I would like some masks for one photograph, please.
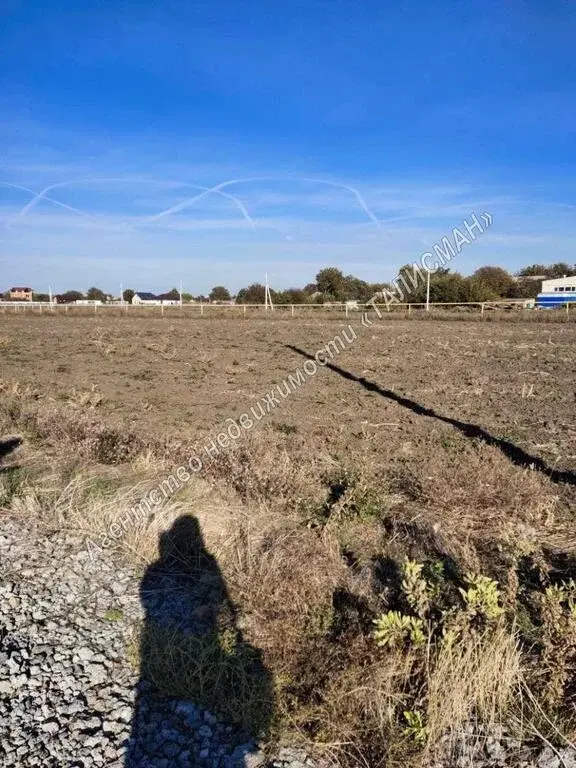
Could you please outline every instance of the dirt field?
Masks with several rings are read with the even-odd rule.
[[[383,461],[410,456],[418,446],[444,441],[501,438],[543,461],[550,469],[573,470],[576,466],[576,423],[574,419],[576,359],[576,326],[507,323],[382,321],[367,329],[352,319],[358,339],[333,359],[334,368],[320,369],[266,418],[282,432],[296,434],[313,448],[352,454],[367,451]],[[101,415],[150,434],[175,435],[187,442],[213,436],[228,417],[236,418],[306,361],[304,353],[313,354],[348,325],[340,321],[191,320],[6,316],[0,318],[0,379],[28,384],[48,396],[72,405],[88,398]],[[368,390],[360,377],[378,386]]]
[[[71,530],[94,537],[136,567],[155,560],[159,534],[184,515],[196,517],[238,611],[238,632],[261,655],[274,683],[274,738],[329,748],[340,766],[405,766],[452,765],[469,750],[463,729],[500,739],[504,728],[518,746],[506,753],[506,765],[526,765],[549,740],[562,747],[576,736],[576,535],[576,423],[575,419],[576,325],[572,323],[381,319],[366,329],[358,316],[345,319],[72,317],[0,315],[0,436],[19,435],[3,444],[12,464],[0,469],[0,509],[52,530]],[[123,532],[119,525],[150,488],[159,488],[193,444],[206,444],[304,365],[330,341],[346,332],[343,348],[239,438],[165,496],[164,507]],[[197,700],[200,695],[194,678],[177,688],[191,647],[185,636],[173,639],[181,666],[160,670],[154,680],[164,692]],[[206,706],[234,718],[236,703],[225,693],[214,694]],[[485,765],[482,740],[467,765]],[[214,641],[225,648],[226,633]]]

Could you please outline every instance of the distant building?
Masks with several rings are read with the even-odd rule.
[[[33,293],[31,288],[27,287],[13,287],[10,289],[9,296],[10,300],[15,301],[32,301]]]
[[[149,292],[143,292],[139,291],[134,293],[132,300],[132,304],[137,305],[142,305],[146,304],[151,305],[157,305],[161,304],[161,300],[154,294]]]
[[[543,281],[548,279],[547,275],[517,275],[512,277],[515,282],[523,282],[537,280]]]
[[[576,302],[576,276],[551,279],[547,279],[543,281],[541,290],[536,299],[536,306],[542,308],[552,308],[562,306],[569,302]]]
[[[150,292],[143,292],[139,291],[134,293],[132,300],[132,304],[137,305],[180,305],[180,298],[175,298],[170,294],[164,294],[156,295]]]
[[[180,305],[180,298],[175,299],[172,294],[161,294],[156,297],[162,305]]]

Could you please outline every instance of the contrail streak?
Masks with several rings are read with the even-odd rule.
[[[101,220],[94,216],[84,211],[75,208],[58,200],[43,194],[43,199],[44,199],[58,206],[84,217],[88,218],[94,222],[101,223]],[[31,189],[21,185],[15,184],[10,182],[0,181],[0,185],[6,186],[26,192],[30,194],[34,197],[38,197],[38,193]]]
[[[154,222],[188,207],[211,194],[215,194],[231,201],[240,211],[245,220],[248,221],[253,230],[257,229],[256,225],[243,202],[238,197],[223,191],[227,187],[239,184],[266,181],[293,181],[322,184],[346,190],[352,194],[356,200],[360,209],[364,211],[369,220],[373,222],[380,228],[381,222],[372,211],[360,193],[355,187],[334,181],[304,177],[296,177],[262,176],[227,180],[211,187],[177,181],[162,179],[133,179],[122,177],[100,178],[92,178],[59,182],[47,186],[37,193],[17,185],[8,185],[27,191],[34,196],[18,213],[19,218],[25,217],[40,201],[44,199],[73,212],[86,217],[102,225],[104,221],[100,219],[48,196],[48,192],[58,188],[80,184],[95,183],[143,183],[164,184],[169,183],[202,191],[198,194],[167,208],[152,216],[143,218],[133,224],[122,222],[122,226],[131,229],[143,224]]]
[[[154,221],[177,212],[193,204],[207,195],[214,192],[218,192],[227,187],[241,183],[245,183],[265,181],[295,181],[325,184],[346,190],[352,193],[356,199],[360,207],[375,224],[380,228],[381,222],[370,209],[360,193],[356,188],[340,183],[331,181],[304,177],[296,177],[286,178],[275,176],[263,176],[261,177],[253,177],[242,179],[227,180],[204,191],[199,194],[181,202],[150,217],[140,220],[140,224]]]
[[[167,183],[175,183],[180,186],[202,190],[202,193],[197,197],[202,197],[208,194],[217,194],[232,201],[238,208],[254,230],[256,230],[256,225],[246,208],[240,199],[227,193],[223,192],[216,188],[208,188],[204,186],[182,182],[173,182],[170,180],[144,179],[110,178],[91,178],[85,179],[60,182],[47,186],[33,197],[19,212],[19,217],[24,217],[39,202],[43,199],[50,200],[70,210],[80,213],[78,210],[47,197],[47,193],[54,189],[77,184],[94,183],[117,183],[121,182],[142,183],[152,183],[156,184]],[[90,216],[84,213],[83,215]]]

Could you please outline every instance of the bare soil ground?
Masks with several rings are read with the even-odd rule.
[[[379,766],[454,765],[463,733],[514,735],[514,750],[505,748],[505,764],[519,765],[549,742],[563,748],[576,736],[576,422],[575,418],[576,324],[539,322],[423,321],[384,318],[367,328],[350,316],[357,339],[312,376],[170,498],[164,511],[118,540],[118,550],[142,563],[154,561],[159,531],[185,514],[197,517],[237,608],[242,635],[262,656],[274,682],[278,733],[331,749],[341,764]],[[0,315],[0,428],[4,436],[20,433],[25,442],[0,477],[0,508],[94,535],[108,530],[146,488],[166,477],[192,445],[213,441],[229,419],[237,419],[349,325],[344,319],[117,317]],[[162,673],[165,680],[182,679],[178,669]]]
[[[297,433],[311,449],[328,448],[331,452],[370,453],[376,461],[388,461],[395,456],[410,456],[420,446],[474,437],[472,427],[478,427],[491,437],[506,439],[555,470],[570,470],[576,468],[576,326],[466,322],[419,322],[383,320],[366,329],[351,319],[359,338],[332,361],[339,370],[323,368],[268,417],[281,431]],[[254,319],[183,320],[6,316],[0,318],[0,379],[30,385],[43,394],[66,403],[88,400],[104,416],[150,434],[175,435],[188,442],[215,435],[227,417],[237,417],[307,360],[293,348],[312,355],[348,323],[329,321],[269,321]],[[378,385],[368,390],[358,378]]]

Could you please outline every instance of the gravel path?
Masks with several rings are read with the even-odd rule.
[[[214,715],[185,700],[161,697],[148,685],[140,682],[128,658],[127,648],[134,645],[134,626],[143,618],[139,595],[140,583],[134,573],[102,559],[92,562],[79,538],[61,533],[49,536],[5,518],[0,520],[0,766],[82,767],[93,766],[164,768],[197,766],[209,768],[251,767],[262,765],[300,767],[314,765],[301,750],[282,748],[275,757],[265,760],[263,752],[237,727],[219,721]]]
[[[149,617],[190,616],[190,589],[179,593],[168,584],[173,576],[163,571],[164,588],[155,578],[153,567],[142,581],[131,570],[101,558],[92,562],[79,537],[61,534],[48,535],[5,518],[0,518],[0,767],[81,768],[104,766],[119,768],[312,768],[316,765],[303,750],[283,747],[270,757],[238,727],[224,722],[188,700],[160,696],[150,685],[140,681],[127,649],[137,647],[134,628],[145,618],[141,603],[145,583],[150,591],[146,610]],[[499,768],[512,765],[527,768],[576,768],[576,751],[566,747],[556,750],[547,747],[536,754],[510,747],[510,741],[500,733],[490,735],[480,748],[469,750],[464,739],[460,759],[436,763],[434,768]],[[215,589],[211,581],[197,593],[206,609],[206,589]],[[201,611],[201,621],[206,621],[206,611]]]

